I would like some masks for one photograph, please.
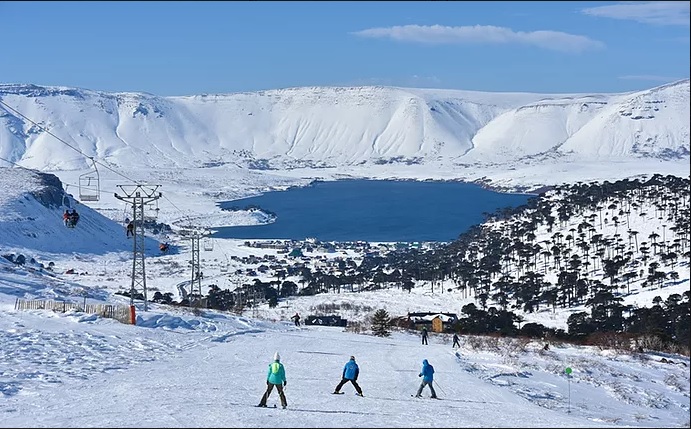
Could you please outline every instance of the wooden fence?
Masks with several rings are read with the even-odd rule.
[[[78,311],[91,314],[97,314],[102,317],[111,318],[126,324],[132,324],[132,316],[130,307],[121,305],[99,304],[81,304],[63,301],[45,300],[26,300],[17,298],[15,302],[15,310],[51,310],[57,312]]]

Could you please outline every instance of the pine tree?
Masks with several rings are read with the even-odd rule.
[[[375,313],[372,320],[372,331],[375,336],[388,337],[390,334],[390,319],[389,315],[386,310],[382,309],[378,309]]]

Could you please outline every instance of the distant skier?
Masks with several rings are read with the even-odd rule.
[[[295,325],[296,326],[300,326],[300,317],[299,313],[296,312],[291,318],[294,321]]]
[[[437,397],[436,393],[433,386],[433,379],[434,369],[432,365],[428,363],[427,359],[422,360],[422,367],[419,377],[422,377],[422,381],[416,393],[415,397],[420,398],[423,389],[426,385],[430,387],[431,393],[431,398],[436,399]]]
[[[267,388],[258,405],[258,407],[267,407],[267,401],[274,387],[276,387],[280,398],[281,404],[284,409],[287,407],[287,402],[283,388],[287,383],[284,366],[280,361],[280,356],[278,352],[276,352],[273,357],[274,361],[269,365],[266,382]]]
[[[428,332],[425,326],[422,329],[422,345],[428,345]]]
[[[456,346],[460,348],[459,338],[457,334],[458,333],[454,333],[453,338],[453,342],[452,349],[456,347]]]
[[[131,236],[134,236],[134,226],[133,222],[129,222],[127,225],[127,231],[126,233],[128,238],[131,234]]]
[[[359,375],[359,367],[355,361],[355,357],[350,355],[350,360],[346,363],[343,369],[342,375],[342,379],[336,387],[333,393],[336,394],[341,394],[340,389],[348,382],[352,383],[356,391],[358,396],[364,396],[360,387],[357,382],[357,379]]]
[[[65,210],[63,214],[63,220],[64,224],[66,227],[70,227],[70,215],[69,210]]]

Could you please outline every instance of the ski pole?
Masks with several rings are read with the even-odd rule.
[[[436,380],[434,380],[434,383],[436,383],[437,387],[441,390],[444,395],[447,395],[443,388],[442,388]]]

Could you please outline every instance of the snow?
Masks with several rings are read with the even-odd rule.
[[[260,211],[223,212],[216,203],[307,184],[314,179],[335,180],[346,178],[469,180],[488,179],[493,186],[508,189],[643,176],[659,173],[688,177],[688,80],[649,92],[591,96],[609,104],[583,113],[574,108],[590,95],[497,94],[396,88],[294,89],[230,95],[162,98],[139,94],[108,94],[65,88],[0,86],[1,99],[98,160],[102,192],[99,202],[78,202],[78,176],[89,169],[90,160],[7,111],[0,117],[0,158],[59,176],[82,218],[73,231],[61,225],[62,195],[43,195],[55,205],[40,204],[34,195],[45,187],[36,174],[22,168],[0,169],[0,253],[26,255],[26,265],[0,260],[0,427],[689,427],[689,357],[649,352],[631,353],[554,342],[544,351],[544,341],[462,336],[460,350],[452,350],[450,336],[430,332],[429,345],[422,346],[417,334],[396,330],[386,338],[339,327],[295,326],[288,321],[296,311],[305,318],[321,307],[338,305],[344,318],[365,324],[376,309],[383,308],[393,317],[416,311],[457,313],[474,298],[420,284],[409,293],[399,289],[292,297],[271,308],[266,305],[237,314],[150,304],[146,312],[138,301],[136,326],[78,311],[15,310],[18,298],[129,305],[129,299],[114,293],[131,287],[132,242],[126,238],[123,222],[129,211],[113,194],[127,183],[161,184],[158,219],[174,230],[147,236],[146,273],[150,298],[155,290],[174,294],[190,280],[190,241],[176,234],[182,229],[259,224],[269,221]],[[205,289],[214,281],[222,290],[249,280],[234,272],[243,266],[231,257],[278,255],[278,251],[245,246],[244,240],[216,239],[211,250],[201,250]],[[267,365],[277,350],[286,366],[288,410],[254,408],[264,391]],[[679,266],[679,281],[654,289],[635,288],[624,302],[650,306],[653,296],[689,291],[689,265]],[[634,119],[612,113],[629,102],[645,108],[652,94],[669,108],[635,130],[627,124]],[[363,398],[348,384],[343,395],[330,395],[350,354],[360,363]],[[454,147],[417,165],[359,163],[372,158],[429,154],[435,138]],[[547,132],[561,145],[574,145],[574,152],[519,161],[505,159],[506,151],[531,155],[543,152],[551,143],[542,139],[532,148],[525,143]],[[438,400],[412,398],[420,382],[418,375],[423,358],[434,366]],[[632,130],[649,153],[685,146],[687,155],[678,159],[631,156]],[[532,313],[527,320],[564,328],[569,311],[547,309]],[[607,139],[620,134],[616,148],[576,137],[599,121]],[[335,253],[317,250],[305,253],[310,261],[341,256],[360,257],[355,249],[340,249]],[[248,170],[245,161],[265,157],[291,168]],[[641,238],[661,228],[653,219],[631,218]],[[536,128],[519,141],[508,130],[534,120]],[[158,241],[170,241],[173,249],[164,256],[157,251]],[[487,154],[466,165],[462,157],[483,151]],[[448,118],[437,123],[424,103]],[[149,114],[132,114],[141,104]],[[252,154],[249,159],[237,154],[241,148]],[[274,390],[268,404],[279,402]]]
[[[591,348],[552,344],[550,351],[542,351],[541,344],[505,345],[494,351],[476,350],[471,339],[462,337],[459,351],[452,350],[448,336],[431,333],[429,345],[421,346],[418,336],[397,332],[387,338],[344,332],[342,328],[300,327],[208,312],[198,318],[186,311],[154,310],[140,314],[137,327],[78,313],[47,313],[6,309],[0,318],[2,416],[1,427],[266,427],[272,425],[288,427],[680,427],[688,424],[688,365],[688,359],[673,358],[676,364],[660,363],[660,356],[649,354],[640,356],[618,355]],[[266,369],[277,350],[286,368],[288,409],[254,409],[264,391]],[[350,354],[355,356],[361,370],[359,382],[366,396],[358,398],[349,384],[343,388],[345,395],[330,395]],[[421,399],[412,398],[420,381],[417,375],[423,358],[435,367],[435,385],[440,401],[431,400],[426,388]],[[269,405],[279,403],[275,391],[269,399]],[[570,379],[564,373],[566,366],[574,369]]]

